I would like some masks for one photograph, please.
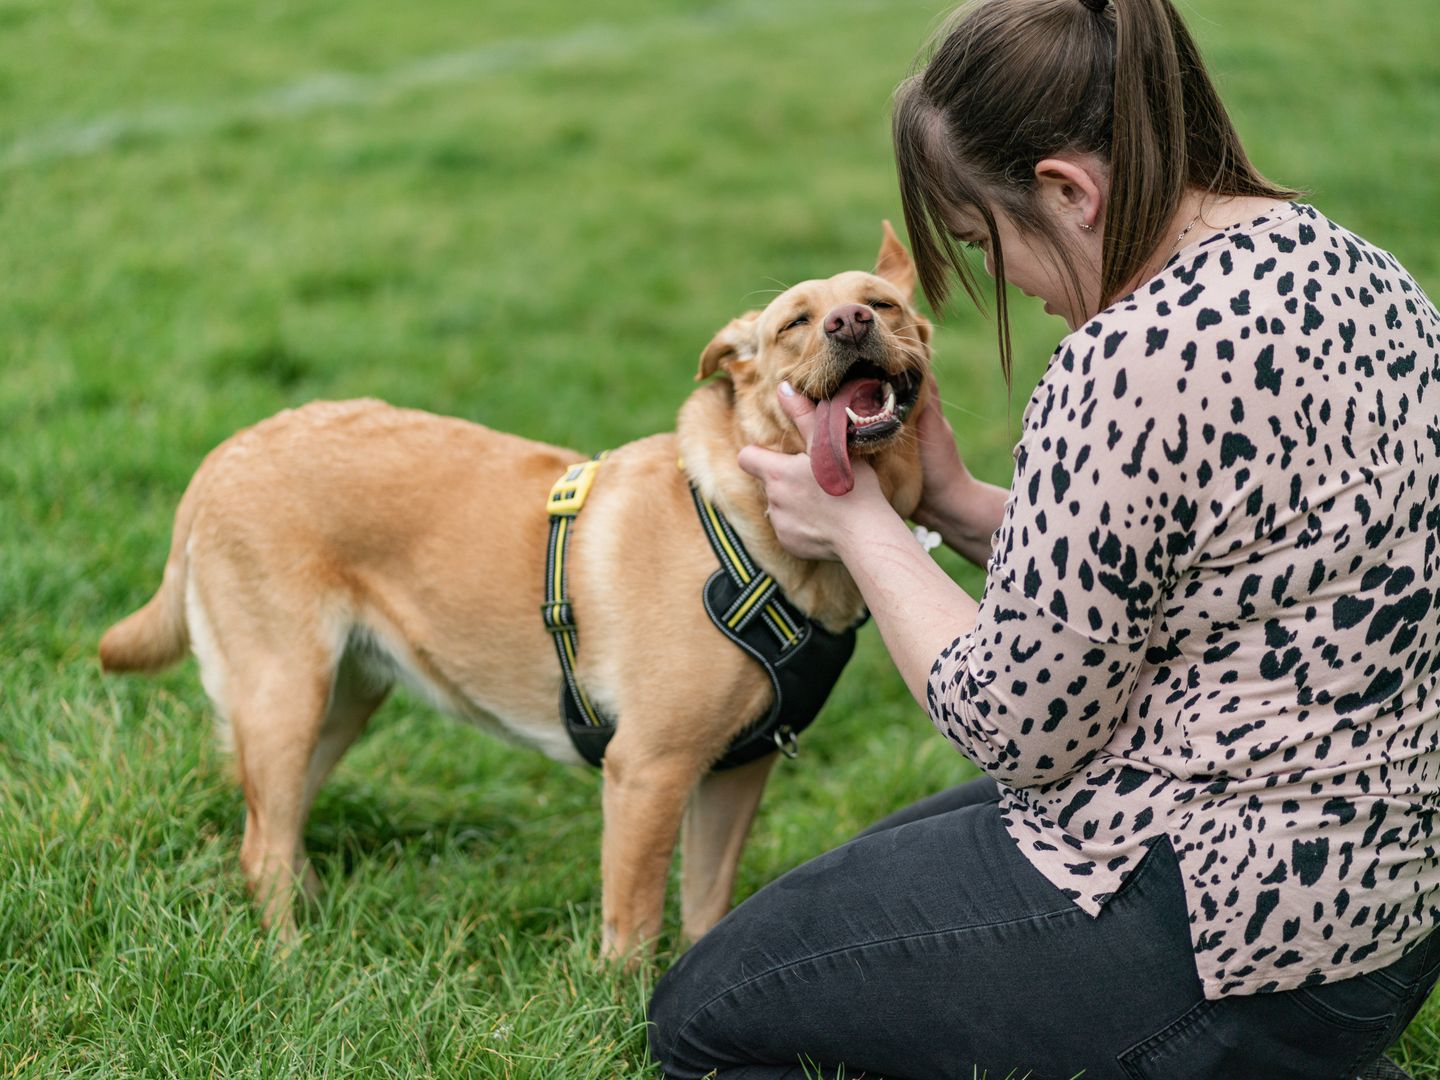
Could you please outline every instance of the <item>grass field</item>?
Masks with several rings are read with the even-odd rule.
[[[237,873],[243,802],[210,738],[210,716],[191,663],[153,681],[101,679],[93,654],[102,628],[143,601],[159,580],[174,505],[200,457],[237,427],[308,399],[375,395],[593,451],[669,426],[712,332],[782,284],[871,262],[883,217],[897,218],[886,101],[939,12],[932,0],[617,0],[595,7],[556,0],[149,0],[0,0],[0,794],[0,1076],[649,1077],[641,1015],[647,985],[674,953],[668,938],[653,970],[622,977],[597,966],[598,778],[495,743],[403,697],[391,701],[320,797],[308,839],[327,897],[304,917],[305,945],[282,961],[258,932]],[[1193,0],[1185,6],[1260,167],[1405,261],[1432,295],[1440,288],[1440,27],[1431,0]],[[898,805],[967,776],[970,768],[934,737],[870,631],[799,760],[778,768],[740,872],[742,896]],[[950,314],[938,339],[940,380],[964,451],[979,475],[1004,481],[1021,404],[1063,327],[1017,300],[1015,397],[999,381],[991,325],[970,310]],[[1395,1051],[1419,1077],[1440,1078],[1440,998]],[[974,592],[979,574],[945,563]]]

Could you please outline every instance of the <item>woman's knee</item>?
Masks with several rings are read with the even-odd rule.
[[[764,1069],[775,1067],[779,1077],[800,1058],[790,1038],[796,1017],[796,971],[807,971],[811,944],[805,935],[777,935],[774,928],[785,924],[785,913],[776,906],[775,884],[749,900],[694,944],[657,983],[647,1012],[650,1052],[669,1080],[699,1080],[717,1070],[720,1077],[728,1076],[727,1069],[762,1069],[755,1073],[741,1071],[738,1076],[770,1076]]]
[[[694,1022],[704,1014],[706,1004],[717,996],[717,984],[722,978],[707,958],[716,931],[712,930],[689,950],[660,980],[653,992],[647,1013],[649,1044],[652,1058],[660,1065],[667,1080],[686,1080],[703,1077],[725,1061],[716,1060],[715,1047],[709,1046],[700,1027]]]
[[[670,1069],[677,1032],[689,1010],[687,1003],[694,989],[678,973],[678,965],[666,972],[654,989],[647,1011],[648,1028],[647,1033],[651,1056],[662,1067],[667,1078],[678,1075]]]

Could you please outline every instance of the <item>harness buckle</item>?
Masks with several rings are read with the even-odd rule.
[[[547,509],[550,516],[577,516],[586,501],[600,464],[601,457],[571,466],[553,486],[547,501]]]
[[[563,600],[558,602],[547,602],[540,605],[543,621],[547,630],[553,634],[564,633],[574,633],[577,629],[572,609],[569,603]]]
[[[798,757],[798,737],[789,724],[783,724],[772,733],[772,738],[778,750],[787,758],[793,760]]]

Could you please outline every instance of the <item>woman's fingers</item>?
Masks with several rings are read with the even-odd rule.
[[[777,475],[781,467],[791,456],[751,444],[741,449],[736,460],[743,471],[764,482]]]
[[[863,461],[855,462],[855,487],[844,497],[829,496],[816,481],[807,454],[787,454],[749,444],[740,451],[737,460],[742,470],[759,480],[765,487],[768,520],[782,546],[796,557],[815,560],[837,559],[836,540],[874,503],[893,515],[872,469]],[[779,391],[780,405],[807,443],[815,426],[815,404],[785,384]]]
[[[782,409],[791,420],[807,445],[814,428],[815,405],[809,399],[795,391],[788,382],[783,382],[779,388],[778,399]],[[783,463],[793,457],[799,458],[805,455],[789,455],[750,444],[742,449],[737,460],[744,471],[763,481],[778,474]]]
[[[807,455],[782,453],[749,444],[740,451],[737,460],[742,470],[759,480],[764,485],[767,502],[766,515],[782,547],[797,557],[815,560],[836,558],[831,537],[837,525],[835,509],[830,504],[836,502],[815,484]],[[808,423],[808,415],[801,411],[801,424]]]
[[[927,489],[946,486],[958,475],[963,475],[965,471],[953,430],[942,409],[938,387],[932,372],[928,379],[927,403],[917,421],[917,433],[922,465]]]
[[[782,409],[795,425],[808,447],[814,428],[815,404],[803,395],[796,392],[789,382],[785,381],[779,385],[779,401]]]

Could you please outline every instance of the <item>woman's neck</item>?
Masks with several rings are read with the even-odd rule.
[[[1244,196],[1217,196],[1197,188],[1188,188],[1181,200],[1180,205],[1165,232],[1165,239],[1140,272],[1122,291],[1122,295],[1131,292],[1160,272],[1173,256],[1185,247],[1196,243],[1238,224],[1255,219],[1276,206],[1279,201],[1273,198]]]

